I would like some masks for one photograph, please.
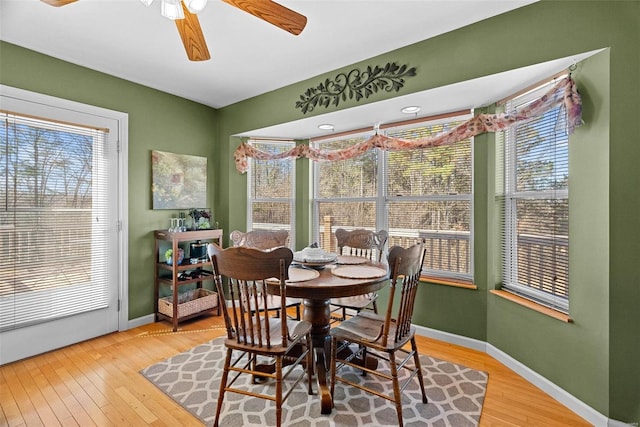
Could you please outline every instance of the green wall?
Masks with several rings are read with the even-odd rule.
[[[636,166],[639,150],[632,124],[639,118],[637,102],[639,89],[640,3],[636,1],[543,1],[452,32],[220,109],[220,156],[230,159],[239,141],[233,134],[302,118],[302,113],[294,107],[295,102],[306,89],[342,71],[394,61],[418,67],[418,76],[409,80],[398,96],[602,48],[609,49],[583,62],[573,74],[583,95],[585,125],[571,137],[571,313],[574,323],[563,323],[501,299],[488,292],[498,286],[499,259],[494,192],[494,139],[490,134],[475,139],[474,199],[475,275],[477,291],[432,285],[421,287],[419,306],[425,308],[415,316],[418,324],[482,340],[523,363],[600,412],[614,419],[630,422],[640,421],[640,366],[635,362],[640,346],[640,311],[636,309],[640,288],[637,282],[640,268],[635,260],[638,253],[638,216],[640,173]],[[246,177],[237,173],[232,162],[223,163],[219,170],[226,182],[219,194],[226,216],[225,223],[229,229],[245,227],[246,205],[241,189],[246,188]],[[298,243],[308,242],[308,226],[297,224]],[[308,224],[308,203],[300,201],[298,220]],[[316,109],[315,114],[350,108],[359,103],[348,99],[340,108]],[[380,101],[396,94],[378,93],[365,102]],[[304,173],[308,174],[308,167],[300,160]]]
[[[576,396],[582,393],[581,400],[605,414],[607,401],[603,402],[601,390],[608,390],[609,344],[607,340],[609,325],[609,306],[603,303],[609,299],[608,279],[609,273],[609,151],[608,76],[609,54],[608,50],[585,61],[580,66],[575,77],[585,102],[585,125],[570,138],[570,272],[570,314],[574,322],[567,325],[527,309],[516,307],[508,301],[492,298],[488,313],[488,341],[537,372],[559,384],[568,384],[562,387]]]
[[[585,124],[571,138],[571,315],[575,322],[567,325],[489,294],[498,285],[498,257],[493,176],[495,166],[493,136],[487,135],[475,138],[474,204],[475,272],[477,291],[426,284],[421,288],[419,306],[425,308],[415,317],[418,324],[482,340],[516,359],[608,417],[627,422],[640,422],[640,364],[636,363],[640,347],[640,311],[637,307],[640,296],[639,234],[637,223],[640,207],[640,145],[635,130],[639,115],[640,84],[640,1],[543,1],[478,23],[221,109],[216,110],[4,43],[0,44],[0,83],[129,113],[129,319],[134,319],[152,313],[153,248],[152,229],[165,228],[172,211],[152,211],[150,197],[150,150],[155,149],[210,157],[208,203],[225,230],[246,227],[246,176],[236,173],[231,154],[240,142],[233,134],[303,118],[294,105],[300,94],[327,77],[358,67],[396,61],[418,67],[418,74],[398,93],[378,93],[365,101],[372,102],[602,48],[609,49],[581,63],[574,75],[583,96]],[[299,201],[296,247],[308,242],[309,202]],[[298,197],[308,197],[308,160],[298,160]],[[360,104],[349,99],[338,108],[316,109],[315,115]]]
[[[217,128],[216,110],[187,100],[30,51],[2,42],[0,46],[0,83],[6,85],[127,113],[129,122],[128,149],[128,206],[129,272],[128,276],[129,296],[129,320],[153,313],[154,247],[153,230],[169,228],[169,218],[177,211],[165,210],[152,210],[151,197],[151,150],[157,150],[209,157],[208,168],[209,185],[207,198],[209,206],[215,210],[216,201],[213,184],[215,169],[215,158],[212,154]]]

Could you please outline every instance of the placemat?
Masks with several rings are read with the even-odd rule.
[[[299,282],[311,280],[317,278],[320,274],[318,270],[305,268],[289,267],[289,278],[287,281],[287,283]]]
[[[369,261],[367,260],[369,259],[362,257],[358,256],[342,255],[338,255],[337,260],[337,264],[346,265],[354,265],[363,264]]]
[[[378,267],[357,265],[346,265],[337,267],[332,270],[332,274],[336,276],[345,278],[362,279],[375,278],[382,277],[387,275],[387,271]]]
[[[293,267],[289,267],[289,279],[285,282],[290,283],[299,282],[311,280],[316,278],[320,275],[319,271],[313,269]],[[278,283],[278,279],[274,277],[266,280],[267,282],[274,283]]]

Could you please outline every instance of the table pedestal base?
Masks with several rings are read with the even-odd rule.
[[[333,403],[330,391],[330,372],[331,338],[329,333],[330,329],[330,299],[305,299],[304,304],[303,319],[309,321],[312,325],[311,331],[313,347],[315,358],[315,372],[320,400],[322,414],[330,414],[333,407]],[[377,368],[378,359],[371,357],[367,357],[366,361],[356,358],[353,362],[374,370]],[[275,372],[275,363],[271,364],[264,364],[256,366],[256,370],[272,373]],[[340,357],[344,358],[348,357],[351,350],[347,348],[341,352]],[[300,354],[293,350],[292,356]],[[284,364],[288,363],[285,357]]]

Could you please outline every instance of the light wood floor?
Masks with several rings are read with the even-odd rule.
[[[166,396],[137,372],[141,369],[206,341],[224,334],[221,317],[207,316],[194,321],[181,324],[178,332],[172,332],[169,322],[159,322],[123,332],[115,333],[0,367],[0,426],[157,426],[201,426],[200,422]],[[586,426],[590,425],[565,407],[486,354],[435,340],[418,337],[418,345],[422,353],[468,366],[489,373],[488,389],[481,419],[480,426]]]

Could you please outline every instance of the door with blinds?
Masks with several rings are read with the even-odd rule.
[[[122,113],[106,114],[104,110],[53,98],[31,99],[35,94],[9,91],[4,86],[1,99],[0,160],[0,237],[3,258],[0,264],[0,364],[30,356],[118,330],[119,279],[118,244],[118,145]]]

